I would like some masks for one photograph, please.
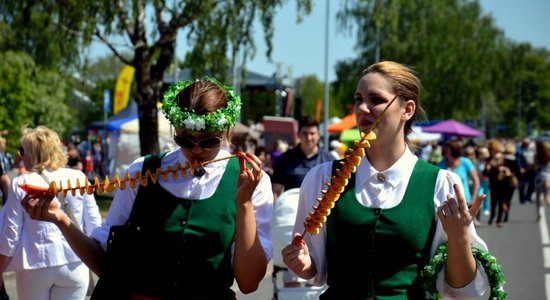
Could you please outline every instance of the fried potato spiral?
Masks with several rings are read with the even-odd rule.
[[[326,191],[322,191],[324,197],[316,199],[319,203],[317,204],[304,222],[304,231],[314,235],[319,234],[321,228],[326,221],[331,209],[334,207],[336,201],[340,198],[340,194],[344,191],[349,182],[352,173],[355,173],[362,159],[366,154],[365,149],[370,147],[369,141],[376,139],[376,134],[370,130],[367,134],[362,134],[361,140],[355,142],[356,147],[347,155],[342,163],[341,167],[336,169],[336,175],[331,176],[331,180],[329,183],[325,183],[328,188]]]
[[[185,177],[192,173],[195,168],[202,167],[210,163],[235,157],[235,155],[230,156],[193,165],[187,161],[183,167],[179,162],[174,166],[169,166],[164,169],[158,167],[154,173],[148,170],[143,174],[136,172],[132,177],[127,172],[121,180],[117,175],[111,180],[107,175],[102,183],[98,177],[94,177],[93,184],[86,180],[82,185],[77,177],[74,188],[72,182],[69,178],[65,186],[62,181],[57,182],[51,181],[48,188],[41,187],[28,184],[20,184],[19,187],[29,194],[40,195],[51,195],[52,198],[60,192],[65,196],[70,192],[74,197],[77,191],[81,194],[85,193],[91,195],[96,191],[101,192],[113,192],[116,188],[123,190],[127,187],[127,183],[133,189],[139,184],[144,187],[148,185],[150,180],[155,184],[160,179],[165,181],[169,180],[171,175],[172,179],[176,180],[180,175]]]

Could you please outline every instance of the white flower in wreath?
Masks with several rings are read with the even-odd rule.
[[[218,120],[218,124],[221,126],[224,126],[227,122],[227,118],[226,120],[225,116],[223,116]]]
[[[192,118],[191,116],[187,116],[189,117],[183,122],[186,129],[193,130],[195,130],[195,122]]]
[[[195,122],[195,130],[198,131],[202,130],[206,128],[205,124],[205,120],[203,119],[197,119]]]

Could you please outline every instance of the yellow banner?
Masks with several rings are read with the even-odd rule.
[[[114,110],[114,114],[116,114],[126,107],[128,103],[131,87],[131,86],[135,71],[134,67],[129,65],[125,65],[122,69],[116,82],[114,97],[114,104],[113,108]]]

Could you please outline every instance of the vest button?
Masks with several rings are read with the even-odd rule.
[[[187,223],[187,221],[186,220],[182,220],[181,222],[181,226],[185,226]]]

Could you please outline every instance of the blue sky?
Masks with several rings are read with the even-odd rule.
[[[286,75],[290,67],[292,78],[314,74],[321,80],[325,80],[325,30],[326,0],[314,0],[314,5],[312,13],[304,18],[302,23],[296,25],[296,9],[295,2],[291,0],[277,13],[274,23],[275,29],[273,42],[272,63],[265,58],[265,46],[261,27],[257,27],[257,53],[255,59],[247,61],[247,69],[269,76],[276,72],[277,64],[281,64],[281,72]],[[497,26],[504,30],[506,37],[519,42],[528,42],[537,47],[544,47],[550,50],[550,0],[479,0],[485,13],[491,14],[495,19]],[[335,16],[343,0],[330,0],[328,80],[335,80],[334,66],[338,60],[355,57],[354,46],[354,32],[349,33],[338,32]],[[106,47],[96,42],[90,50],[91,56],[101,56],[111,53]],[[178,40],[177,53],[178,59],[182,60],[186,52],[184,34],[180,33]]]

